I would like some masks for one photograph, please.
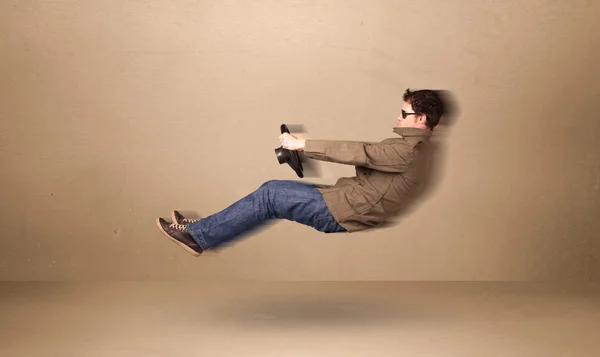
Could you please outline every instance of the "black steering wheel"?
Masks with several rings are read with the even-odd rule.
[[[296,173],[298,177],[303,178],[304,176],[303,171],[303,167],[299,155],[297,151],[293,150],[286,149],[282,147],[278,147],[275,151],[279,164],[287,163]],[[280,128],[281,134],[286,133],[290,133],[286,125],[282,124]]]

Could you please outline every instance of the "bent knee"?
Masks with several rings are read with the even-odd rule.
[[[270,189],[274,188],[279,187],[282,185],[283,181],[279,180],[270,180],[265,182],[259,187],[262,189]]]

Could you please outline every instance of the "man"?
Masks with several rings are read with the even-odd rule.
[[[432,146],[429,138],[446,109],[438,91],[428,90],[411,91],[407,89],[403,96],[404,103],[394,131],[398,136],[376,143],[306,139],[300,139],[288,133],[280,135],[281,144],[285,149],[303,151],[305,158],[355,166],[356,176],[340,178],[333,186],[327,187],[299,181],[277,180],[266,182],[255,191],[220,212],[198,220],[187,219],[175,210],[172,214],[173,224],[161,218],[157,218],[157,226],[162,233],[194,256],[198,256],[205,251],[225,245],[274,219],[284,219],[304,224],[324,233],[345,232],[354,232],[380,226],[404,209],[421,190],[428,175]]]

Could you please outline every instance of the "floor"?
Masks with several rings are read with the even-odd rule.
[[[511,356],[600,356],[600,285],[527,283],[421,283],[417,282],[281,283],[208,284],[183,282],[66,283],[0,282],[0,357],[139,356],[279,356]]]

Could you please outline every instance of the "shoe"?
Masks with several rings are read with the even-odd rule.
[[[197,222],[200,219],[193,219],[185,218],[181,213],[176,210],[173,210],[171,214],[172,221],[175,223],[183,225]]]
[[[182,225],[198,222],[201,219],[192,219],[184,217],[179,211],[175,210],[174,209],[171,213],[171,218],[174,223]],[[215,255],[219,254],[222,248],[214,247],[213,248],[206,250],[205,249],[202,254]]]
[[[175,243],[182,247],[186,251],[194,256],[200,256],[203,252],[202,248],[198,245],[192,237],[187,231],[187,229],[184,225],[176,223],[170,223],[162,218],[158,218],[156,222],[158,228],[164,235]]]

